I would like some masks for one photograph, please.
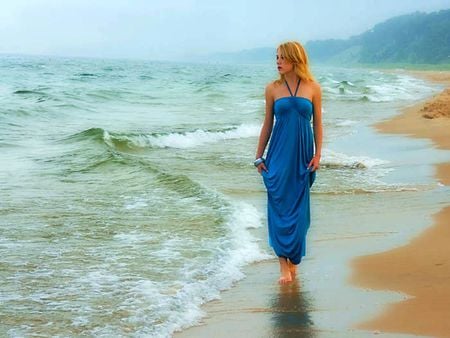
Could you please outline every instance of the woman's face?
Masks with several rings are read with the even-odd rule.
[[[278,72],[281,74],[285,74],[293,70],[293,64],[286,60],[279,50],[278,48],[276,58]]]

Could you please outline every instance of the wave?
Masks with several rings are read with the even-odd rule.
[[[142,74],[144,75],[140,75],[139,78],[142,80],[152,80],[157,79],[153,76],[149,75]]]
[[[71,156],[74,154],[70,154],[66,157],[62,157],[57,160],[64,161],[70,168],[64,171],[65,176],[74,173],[84,173],[89,172],[95,169],[110,165],[114,163],[118,163],[127,164],[126,160],[118,154],[110,152],[107,152],[100,155],[97,154],[91,157],[84,157],[83,160],[87,163],[80,163],[81,161],[76,159],[80,157]],[[71,163],[75,159],[75,163]]]
[[[62,141],[91,141],[106,145],[110,149],[114,152],[118,151],[123,154],[130,150],[142,148],[192,148],[207,144],[216,143],[225,140],[238,139],[258,136],[260,129],[260,125],[243,124],[236,127],[213,131],[209,131],[201,129],[189,132],[141,134],[109,132],[102,128],[91,128],[67,137]],[[364,156],[353,156],[331,150],[324,148],[322,155],[321,168],[335,170],[343,169],[358,170],[364,170],[388,163],[388,161]],[[116,153],[113,158],[118,161]],[[245,167],[249,164],[245,162]]]
[[[18,90],[14,91],[14,94],[19,94],[21,95],[28,94],[26,95],[31,94],[42,95],[46,95],[46,93],[34,90]]]
[[[251,234],[250,229],[263,227],[262,216],[255,206],[247,203],[234,201],[197,182],[186,175],[169,172],[140,157],[127,154],[118,155],[125,160],[122,164],[132,163],[132,166],[151,173],[149,178],[153,190],[169,195],[172,191],[183,206],[192,204],[217,211],[207,215],[211,226],[207,227],[214,233],[210,247],[200,239],[191,243],[202,243],[202,254],[206,259],[197,261],[190,260],[184,256],[190,252],[191,237],[185,238],[183,234],[175,234],[164,241],[157,232],[150,233],[133,228],[130,233],[127,227],[114,235],[115,248],[122,246],[129,248],[143,247],[149,242],[162,243],[152,255],[170,261],[179,257],[183,264],[180,268],[180,274],[173,280],[168,294],[167,282],[143,278],[133,281],[124,281],[119,278],[114,278],[114,270],[109,274],[97,273],[89,274],[80,282],[98,287],[115,289],[118,285],[129,295],[132,318],[137,323],[144,322],[142,315],[146,316],[145,321],[147,325],[139,325],[139,334],[161,337],[170,336],[173,332],[196,324],[204,315],[200,305],[220,297],[220,291],[230,288],[237,281],[245,277],[241,269],[250,263],[271,258],[273,257],[262,250],[258,244],[259,240]],[[151,194],[140,196],[133,196],[125,201],[124,208],[131,212],[146,208],[158,198]],[[102,138],[102,128],[94,128],[78,134],[74,138]],[[110,164],[114,157],[100,158],[92,162],[89,169],[94,169],[108,161]],[[126,180],[133,181],[128,175]],[[198,252],[192,248],[192,252]],[[104,328],[105,332],[110,329]]]
[[[185,174],[174,174],[164,171],[145,162],[145,168],[154,172],[155,174],[155,184],[164,187],[164,189],[176,192],[181,198],[195,198],[196,202],[199,202],[204,205],[207,205],[213,209],[218,209],[222,208],[224,204],[219,195],[193,180]]]
[[[27,99],[36,99],[36,102],[39,103],[50,100],[53,101],[60,101],[56,96],[52,95],[44,91],[49,89],[51,88],[45,87],[41,87],[43,88],[33,89],[34,90],[23,89],[15,90],[12,95],[17,95]]]
[[[206,205],[213,209],[220,209],[223,205],[222,199],[214,192],[193,180],[188,175],[169,172],[154,163],[139,156],[119,152],[109,149],[100,154],[97,151],[91,154],[86,153],[84,149],[79,148],[75,151],[69,152],[63,155],[59,155],[51,159],[48,158],[40,160],[47,162],[56,161],[66,167],[63,171],[63,177],[68,177],[72,174],[77,173],[84,173],[96,170],[103,171],[105,166],[110,174],[111,172],[110,166],[124,166],[130,168],[129,176],[138,175],[144,171],[152,175],[152,185],[161,187],[166,191],[173,191],[181,198],[194,198],[196,202]],[[89,137],[97,140],[101,138],[102,128],[93,128],[78,134],[72,137]],[[125,169],[120,169],[121,174],[125,172]],[[126,179],[131,181],[131,178],[125,175]],[[83,156],[79,156],[81,152]]]
[[[67,137],[62,139],[61,141],[71,141],[84,140],[88,139],[96,141],[103,141],[103,139],[104,129],[100,128],[89,128],[89,129],[73,134]]]
[[[216,143],[220,141],[227,140],[245,138],[257,136],[260,131],[260,126],[255,124],[242,124],[238,126],[215,131],[211,131],[200,129],[191,132],[148,135],[143,138],[132,139],[131,141],[141,146],[145,146],[149,145],[160,148],[191,148],[210,143]]]
[[[21,145],[8,142],[6,142],[0,141],[0,147],[11,148],[18,148],[22,147]]]
[[[85,141],[94,142],[105,145],[111,152],[107,152],[107,159],[102,159],[102,163],[109,160],[120,161],[124,160],[124,156],[131,151],[146,148],[191,148],[211,143],[216,143],[224,140],[237,139],[257,136],[261,127],[257,125],[247,125],[243,124],[236,127],[217,131],[208,131],[200,129],[195,131],[182,133],[150,134],[114,133],[101,128],[91,128],[67,137],[62,141]],[[390,162],[381,159],[364,156],[360,156],[350,155],[324,148],[322,152],[321,168],[326,171],[331,170],[358,170],[365,171],[378,167],[371,174],[384,173],[391,170],[384,165]],[[243,158],[233,162],[232,166],[238,168],[244,168],[248,166],[248,158]],[[144,160],[139,156],[134,156],[132,160]],[[180,182],[176,181],[173,185],[178,187]],[[87,169],[92,168],[91,163]],[[178,176],[177,180],[181,180]]]
[[[77,76],[84,77],[96,77],[100,76],[98,74],[90,73],[80,73],[76,74]]]
[[[388,185],[376,187],[370,188],[371,187],[363,188],[347,188],[336,190],[320,190],[316,189],[312,191],[313,194],[324,195],[341,195],[356,194],[354,195],[365,194],[388,193],[395,192],[409,192],[423,190],[423,187],[422,189],[416,186],[410,186]]]
[[[164,298],[164,308],[169,308],[171,312],[164,311],[169,319],[152,326],[151,335],[163,337],[171,336],[174,332],[196,324],[205,315],[201,308],[202,304],[220,297],[219,292],[230,288],[236,282],[245,277],[241,270],[245,266],[251,263],[272,258],[269,254],[264,252],[259,248],[258,240],[249,232],[249,228],[262,227],[261,216],[255,207],[246,203],[230,202],[232,211],[225,224],[230,233],[220,242],[224,243],[218,249],[217,256],[208,264],[200,268],[204,271],[210,271],[207,278],[184,284],[172,297],[160,293],[158,287],[152,283],[150,292],[146,291],[145,285],[143,292],[152,298],[159,297]]]
[[[323,76],[320,78],[325,95],[334,100],[349,101],[374,102],[391,102],[399,100],[415,100],[432,93],[434,89],[423,80],[414,78],[410,76],[379,73],[372,72],[368,78],[360,77],[355,81],[351,81],[347,79],[343,80],[336,80],[335,77],[340,76],[352,76],[352,74],[340,74]]]
[[[344,168],[347,169],[366,169],[371,168],[375,166],[383,164],[388,163],[387,161],[379,159],[363,156],[352,156],[342,153],[337,152],[327,149],[323,149],[323,157],[321,163],[321,168],[338,169]]]
[[[327,149],[323,149],[323,154],[319,174],[322,178],[316,182],[314,187],[312,193],[317,194],[332,195],[363,194],[391,193],[396,192],[411,192],[431,190],[437,188],[432,184],[422,184],[403,182],[393,182],[385,181],[385,177],[396,169],[390,165],[390,161],[364,156],[353,156],[337,152]]]
[[[221,141],[259,136],[260,126],[255,124],[240,124],[242,125],[216,130],[210,130],[198,129],[193,131],[183,132],[156,133],[144,134],[110,132],[101,128],[91,128],[69,136],[63,140],[84,140],[88,139],[99,142],[103,142],[109,146],[116,149],[122,150],[142,148],[180,148],[178,149],[192,148],[207,144],[220,142]]]
[[[336,126],[341,127],[345,127],[357,124],[359,122],[352,120],[343,120],[341,121],[336,123]]]

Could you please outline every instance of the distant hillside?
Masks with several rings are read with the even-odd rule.
[[[419,12],[392,18],[376,25],[370,30],[348,39],[333,39],[307,42],[305,46],[313,63],[325,63],[350,65],[365,64],[421,64],[450,65],[450,9],[427,14]],[[219,53],[211,55],[203,59],[210,61],[248,63],[273,62],[276,51],[272,48],[259,48],[233,53]]]
[[[338,63],[391,63],[432,64],[450,64],[450,9],[428,14],[417,12],[412,14],[395,17],[376,25],[369,31],[345,40],[332,40],[312,41],[307,43],[306,47],[311,58],[316,61]]]

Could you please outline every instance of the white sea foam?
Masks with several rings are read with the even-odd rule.
[[[143,208],[148,206],[147,200],[146,199],[138,198],[133,201],[125,204],[125,208],[128,210],[133,209],[138,209]]]
[[[420,99],[432,93],[434,89],[424,81],[407,75],[399,75],[390,81],[378,81],[374,84],[366,85],[370,92],[367,96],[370,101],[377,102],[386,102],[400,100],[415,100]]]
[[[385,83],[366,85],[369,90],[369,94],[367,94],[368,101],[377,102],[387,102],[397,100],[413,100],[418,97],[418,93],[421,93],[419,97],[423,95],[418,89],[423,89],[421,85],[412,80],[400,79],[398,81],[391,83]]]
[[[158,302],[158,309],[168,320],[153,327],[152,334],[156,337],[168,337],[175,331],[194,325],[204,314],[200,306],[206,302],[220,297],[220,291],[231,287],[234,282],[243,278],[242,267],[253,262],[273,257],[259,249],[258,240],[247,229],[261,227],[261,216],[255,207],[246,203],[239,203],[234,205],[233,212],[227,224],[230,234],[222,241],[226,241],[226,249],[220,253],[219,261],[214,261],[202,267],[196,268],[212,272],[207,279],[193,281],[181,284],[179,289],[173,297],[162,296],[161,287],[152,283],[149,292],[147,283],[141,284],[142,292],[154,300],[156,296],[161,298]]]
[[[193,245],[175,234],[161,242],[159,250],[149,252],[150,257],[167,260],[167,264],[173,264],[174,260],[178,262],[182,262],[186,269],[186,274],[174,274],[172,281],[153,279],[134,279],[120,274],[119,270],[107,271],[107,266],[90,272],[76,280],[76,284],[90,290],[89,294],[116,295],[118,302],[116,306],[118,310],[123,309],[131,314],[122,320],[137,328],[136,335],[140,336],[163,337],[169,337],[176,331],[196,324],[205,314],[201,308],[202,304],[211,300],[220,298],[220,291],[229,288],[237,281],[244,277],[242,269],[245,265],[273,257],[267,253],[262,251],[258,244],[259,240],[251,234],[250,229],[258,228],[263,226],[261,213],[252,205],[242,202],[229,201],[230,212],[228,219],[224,225],[227,231],[224,237],[204,243],[206,251],[210,249],[216,252],[203,266],[184,257],[179,253]],[[137,245],[147,236],[137,231],[133,231],[129,233],[120,233],[113,236],[116,241]],[[72,326],[84,325],[92,320],[90,310],[77,311],[77,316],[73,319]],[[109,336],[114,333],[115,327],[108,325],[94,329],[91,333],[97,336]],[[151,259],[152,264],[157,264]]]
[[[429,189],[429,187],[412,183],[385,182],[385,179],[391,172],[395,170],[392,166],[390,161],[366,156],[354,156],[330,150],[331,149],[323,149],[323,159],[321,163],[324,170],[321,179],[317,183],[314,192],[321,194],[346,194],[369,193],[415,191]]]
[[[344,120],[339,122],[338,123],[337,121],[336,126],[350,126],[358,123],[356,122],[358,121],[350,120]]]
[[[177,238],[179,237],[175,237],[167,239],[163,242],[162,247],[162,248],[156,251],[152,252],[152,255],[160,260],[167,261],[165,262],[170,263],[173,259],[177,259],[182,258],[182,256],[178,249],[183,245],[187,245],[186,244],[187,239]]]
[[[362,168],[371,168],[379,165],[388,163],[388,161],[380,159],[363,156],[353,156],[338,152],[328,149],[323,149],[322,156],[322,160],[321,164],[325,167],[331,167]]]
[[[100,291],[104,289],[104,288],[107,289],[119,281],[119,276],[113,274],[109,271],[105,271],[98,270],[90,272],[86,275],[86,280],[88,280],[91,288],[96,291]]]
[[[81,326],[80,327],[88,324],[89,323],[89,319],[85,316],[76,316],[72,321],[72,325],[76,327],[79,326]]]
[[[371,78],[365,78],[358,74],[358,83],[356,84],[347,80],[339,81],[335,80],[332,76],[338,77],[341,76],[352,77],[351,73],[331,75],[325,77],[323,82],[324,91],[329,98],[340,100],[366,100],[372,102],[390,102],[402,100],[414,100],[421,99],[432,93],[435,89],[424,81],[407,75],[398,75],[386,74],[379,72],[371,72]]]
[[[127,244],[131,244],[136,243],[149,241],[153,239],[153,235],[140,233],[136,231],[133,231],[129,233],[121,233],[114,235],[114,239]]]
[[[194,131],[181,133],[176,132],[167,134],[155,135],[119,136],[113,136],[105,130],[104,133],[104,140],[108,145],[113,146],[113,139],[115,138],[121,141],[128,141],[132,146],[145,147],[149,146],[161,148],[178,148],[182,149],[187,148],[191,148],[211,143],[215,143],[226,140],[245,138],[258,136],[261,128],[261,126],[256,124],[243,124],[223,131],[209,131],[198,129]]]
[[[214,143],[225,140],[244,138],[257,136],[260,130],[260,126],[255,124],[243,124],[230,130],[213,132],[200,129],[192,132],[182,133],[174,133],[158,136],[151,136],[147,137],[148,142],[153,146],[161,147],[184,148],[190,148],[209,143]]]
[[[103,133],[103,138],[106,144],[107,144],[112,147],[114,146],[110,133],[106,130],[104,130]]]

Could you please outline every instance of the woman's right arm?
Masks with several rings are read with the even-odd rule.
[[[268,84],[265,89],[265,116],[263,124],[260,133],[258,145],[256,153],[256,158],[262,157],[264,153],[265,149],[270,137],[272,131],[274,118],[273,113],[273,106],[274,100],[272,92],[272,84]],[[268,170],[262,162],[258,167],[258,172],[261,172],[261,169]]]

